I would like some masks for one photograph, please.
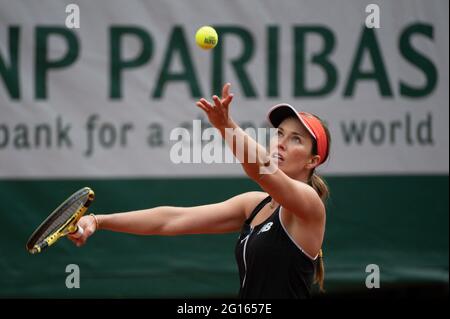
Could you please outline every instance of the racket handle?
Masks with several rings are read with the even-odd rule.
[[[81,226],[77,226],[77,230],[73,233],[71,233],[71,235],[72,237],[77,239],[81,237],[83,235],[84,231],[84,230]]]

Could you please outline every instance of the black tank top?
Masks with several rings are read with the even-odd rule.
[[[258,205],[243,225],[240,236],[235,248],[235,254],[239,270],[241,287],[239,293],[239,298],[310,298],[310,292],[314,277],[316,262],[306,255],[288,235],[280,221],[280,206],[275,210],[272,215],[259,225],[251,228],[250,224],[259,211],[272,200],[270,195]]]

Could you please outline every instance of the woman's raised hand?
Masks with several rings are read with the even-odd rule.
[[[212,97],[213,101],[213,105],[204,98],[202,98],[195,104],[205,112],[207,116],[210,123],[215,127],[220,130],[230,127],[231,123],[232,123],[231,118],[229,115],[229,107],[233,98],[233,94],[229,92],[231,84],[226,82],[222,90],[222,97],[220,98],[215,95]]]

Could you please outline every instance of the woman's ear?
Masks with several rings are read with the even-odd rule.
[[[306,166],[309,169],[313,169],[319,165],[321,159],[319,155],[315,155],[311,157],[311,158],[308,162]]]

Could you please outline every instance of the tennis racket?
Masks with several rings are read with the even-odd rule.
[[[76,238],[79,238],[84,232],[82,228],[77,226],[77,223],[81,217],[85,214],[89,206],[93,201],[95,196],[93,190],[87,187],[84,187],[73,194],[69,197],[47,217],[37,229],[31,235],[26,245],[27,250],[32,254],[40,253],[46,248],[52,245],[60,239],[60,238],[70,234]]]

